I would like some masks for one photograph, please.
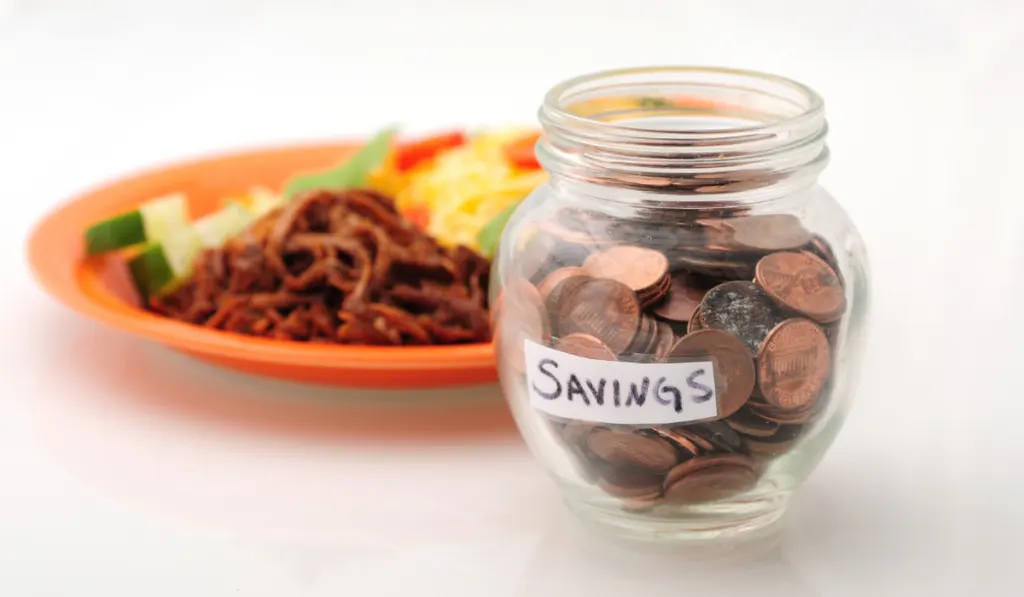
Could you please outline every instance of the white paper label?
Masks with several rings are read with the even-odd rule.
[[[554,350],[529,340],[525,340],[527,383],[531,406],[555,417],[608,424],[645,425],[670,424],[717,418],[718,410],[713,364],[709,361],[670,363],[635,363],[589,359]]]

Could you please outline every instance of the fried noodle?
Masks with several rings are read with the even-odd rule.
[[[174,319],[226,331],[283,340],[364,345],[418,345],[481,342],[489,340],[490,330],[486,304],[490,261],[464,246],[446,248],[399,214],[392,200],[372,190],[313,191],[266,215],[221,248],[206,250],[197,257],[192,278],[170,294],[150,301],[149,308]]]

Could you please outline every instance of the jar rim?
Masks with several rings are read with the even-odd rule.
[[[608,134],[635,137],[654,134],[663,138],[667,135],[681,138],[696,137],[700,138],[723,137],[761,133],[792,126],[821,117],[824,111],[824,101],[821,95],[809,86],[787,77],[757,70],[707,66],[648,66],[597,71],[570,78],[552,87],[545,95],[539,115],[542,123],[559,121],[563,126],[572,123],[584,127],[599,127]],[[794,93],[803,99],[805,105],[797,113],[768,122],[754,122],[741,126],[703,130],[669,131],[659,128],[649,128],[641,126],[626,126],[575,114],[565,109],[564,99],[580,87],[595,83],[630,77],[653,77],[676,76],[678,81],[652,79],[651,83],[670,84],[695,84],[700,75],[719,76],[774,86]],[[726,84],[711,82],[704,84],[709,87]],[[603,89],[599,84],[592,89]]]

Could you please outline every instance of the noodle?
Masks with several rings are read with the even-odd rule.
[[[486,305],[490,262],[466,247],[446,248],[398,214],[392,200],[372,190],[312,191],[266,215],[221,248],[205,250],[196,260],[192,278],[166,297],[150,300],[149,308],[171,318],[216,329],[276,339],[347,344],[416,345],[486,342],[491,337]]]

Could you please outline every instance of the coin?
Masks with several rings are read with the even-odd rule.
[[[683,458],[689,458],[698,455],[700,451],[697,445],[688,436],[668,428],[655,428],[651,430],[661,437],[667,440],[676,446],[679,450]]]
[[[662,253],[651,249],[628,245],[622,245],[609,248],[589,256],[583,263],[583,268],[594,277],[612,279],[621,282],[635,292],[642,292],[657,286],[668,271],[668,261]]]
[[[670,287],[664,302],[651,311],[653,315],[665,320],[680,322],[687,322],[700,303],[707,289],[694,275],[683,272],[678,272],[671,277]]]
[[[780,304],[812,319],[821,322],[830,322],[839,318],[845,307],[845,298],[843,289],[834,270],[820,258],[808,252],[776,252],[766,256],[757,263],[755,280],[768,296]]]
[[[752,359],[745,344],[730,333],[720,330],[708,329],[689,333],[678,341],[669,352],[667,359],[671,361],[694,360],[704,358],[711,359],[713,366],[719,417],[726,417],[740,409],[749,398],[756,379],[756,373]]]
[[[830,371],[831,357],[829,343],[822,330],[808,319],[794,318],[782,322],[768,334],[757,357],[758,383],[767,403],[779,408],[789,410],[805,407],[815,400],[825,383]]]
[[[762,417],[748,408],[743,408],[724,421],[730,426],[730,427],[742,435],[749,437],[762,438],[772,437],[779,429],[779,424]]]
[[[591,452],[613,466],[627,468],[632,471],[657,474],[666,472],[678,462],[675,448],[667,441],[658,437],[604,429],[593,432],[588,438],[587,444]]]
[[[647,291],[636,293],[643,309],[648,309],[657,305],[662,302],[667,295],[671,285],[671,278],[666,274],[656,286]]]
[[[674,331],[671,326],[664,322],[657,322],[657,342],[654,349],[654,360],[657,362],[663,361],[671,349],[675,344],[677,339]]]
[[[702,253],[678,253],[672,255],[671,263],[672,269],[681,269],[708,276],[729,280],[748,280],[753,278],[756,264],[751,260],[743,259],[729,259],[724,257]]]
[[[553,347],[556,350],[568,353],[576,356],[598,360],[614,361],[617,360],[616,354],[609,349],[608,346],[592,335],[576,333],[578,334],[570,334],[559,339]]]
[[[654,498],[661,495],[662,488],[660,476],[617,470],[606,473],[598,479],[598,487],[610,495],[626,498]]]
[[[667,488],[686,476],[703,469],[721,466],[733,466],[751,469],[753,464],[748,456],[741,454],[716,454],[701,456],[687,460],[675,466],[667,473],[663,486]]]
[[[502,308],[503,314],[501,322],[503,338],[507,332],[510,339],[501,345],[509,351],[509,362],[520,373],[525,372],[525,353],[524,340],[529,339],[545,345],[550,337],[549,319],[547,311],[536,287],[525,281],[510,283],[503,294]]]
[[[700,306],[699,304],[690,317],[687,324],[686,333],[691,333],[705,328],[700,312]]]
[[[545,277],[538,286],[538,290],[541,296],[549,306],[558,304],[559,296],[552,293],[564,282],[570,280],[577,280],[581,281],[590,276],[583,268],[572,266],[560,268],[552,272]]]
[[[720,420],[716,420],[694,425],[686,426],[686,430],[703,438],[708,442],[713,445],[713,450],[720,452],[737,452],[741,450],[743,446],[743,438],[736,431]]]
[[[623,352],[633,341],[637,334],[641,321],[639,304],[635,294],[627,286],[614,280],[599,278],[589,278],[562,295],[558,308],[558,329],[560,334],[582,333],[594,336],[601,341],[617,354]]]
[[[781,424],[799,424],[808,421],[814,412],[814,403],[805,407],[793,409],[782,409],[769,404],[752,400],[748,402],[749,408],[762,418],[766,420]]]
[[[726,224],[733,230],[733,241],[740,245],[752,250],[765,252],[791,250],[804,246],[811,240],[811,235],[803,226],[799,218],[789,214],[770,214],[740,217],[727,220]]]
[[[694,472],[683,477],[665,488],[664,500],[669,503],[686,504],[711,502],[727,498],[748,491],[756,485],[756,477],[752,468],[737,466],[715,466]]]
[[[716,450],[715,445],[710,442],[706,439],[693,431],[687,427],[676,427],[671,430],[677,434],[689,440],[698,448],[703,452],[711,452]]]
[[[783,319],[772,302],[754,282],[733,281],[717,285],[708,291],[702,300],[700,307],[700,320],[705,328],[726,331],[743,341],[752,357],[757,354],[762,342],[769,332]]]

